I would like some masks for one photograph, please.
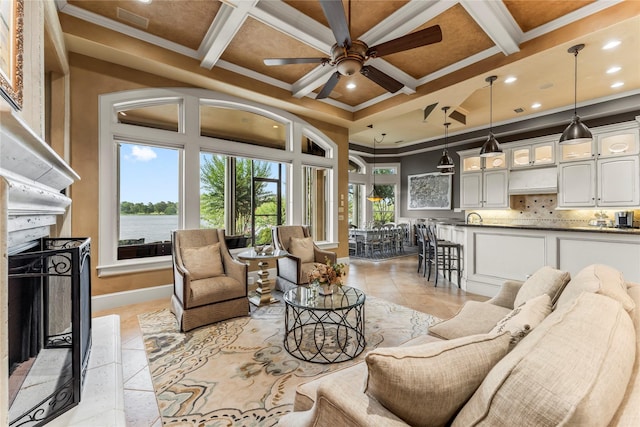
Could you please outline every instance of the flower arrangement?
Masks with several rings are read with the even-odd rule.
[[[342,286],[342,278],[345,273],[345,264],[339,263],[334,264],[327,258],[324,264],[320,263],[316,263],[314,269],[308,273],[308,278],[310,283],[317,283],[320,285],[333,285]]]

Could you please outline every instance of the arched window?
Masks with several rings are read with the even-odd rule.
[[[328,247],[337,245],[337,145],[321,132],[303,120],[288,112],[208,90],[190,89],[145,89],[108,94],[100,96],[99,275],[109,275],[170,267],[171,231],[175,229],[208,227],[225,228],[228,236],[235,236],[232,244],[243,247],[270,241],[270,226],[282,224],[309,224],[315,240]]]

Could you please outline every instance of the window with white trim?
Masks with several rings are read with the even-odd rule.
[[[136,205],[127,192],[132,182],[146,186],[149,200],[145,203],[144,214],[172,220],[171,229],[210,227],[225,228],[227,235],[243,235],[248,246],[269,239],[269,227],[280,224],[309,224],[319,245],[329,247],[337,245],[337,145],[316,128],[291,113],[231,96],[202,89],[144,89],[107,94],[100,97],[99,263],[98,275],[112,275],[171,267],[170,255],[161,253],[140,257],[131,251],[126,257],[119,253],[119,247],[143,241],[137,234],[124,234],[125,216],[138,215]],[[203,167],[215,159],[221,160],[223,173],[214,187],[203,185]],[[135,155],[150,158],[145,165],[150,167],[155,160],[171,156],[171,168],[158,164],[157,170],[143,174],[141,164],[126,164]],[[252,191],[259,187],[259,196],[251,195],[248,218],[236,209],[229,210],[239,199],[239,192]],[[239,168],[247,166],[253,168],[243,188],[238,187]],[[210,210],[211,194],[221,189],[224,194],[215,201],[217,212]],[[170,187],[172,192],[151,201],[151,194]],[[171,180],[172,184],[163,184],[160,177]],[[166,242],[164,230],[158,241]]]

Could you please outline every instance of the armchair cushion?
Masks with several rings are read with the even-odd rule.
[[[189,288],[190,292],[189,307],[195,307],[220,302],[236,298],[243,298],[246,294],[246,290],[244,285],[234,278],[224,275],[201,279],[192,281]]]
[[[474,392],[494,365],[507,354],[510,337],[508,333],[501,335],[475,335],[454,340],[407,347],[396,347],[373,350],[365,358],[369,370],[366,387],[366,391],[386,408],[412,426],[445,426]]]
[[[291,254],[299,258],[303,264],[306,263],[314,262],[315,259],[314,254],[314,245],[312,237],[299,238],[295,237],[291,237],[290,240],[289,250]]]
[[[518,307],[530,299],[545,293],[550,296],[552,303],[554,303],[570,279],[570,273],[555,269],[549,266],[544,266],[538,270],[524,282],[517,294],[514,303],[514,308]]]
[[[182,260],[192,279],[195,280],[219,276],[224,274],[224,270],[220,253],[220,243],[215,243],[210,245],[199,247],[180,247]]]

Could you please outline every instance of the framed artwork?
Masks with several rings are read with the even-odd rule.
[[[439,172],[407,176],[408,178],[408,210],[451,210],[452,188],[452,175],[443,175]]]
[[[23,94],[22,96],[23,80],[23,28],[24,0],[0,0],[0,94],[4,98],[11,104],[13,108],[18,110],[22,108]]]

